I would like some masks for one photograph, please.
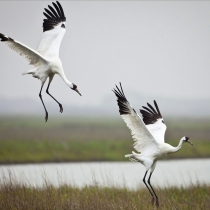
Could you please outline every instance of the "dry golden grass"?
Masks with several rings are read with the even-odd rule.
[[[156,207],[150,204],[150,196],[147,190],[130,191],[125,189],[92,187],[87,187],[80,189],[65,186],[57,188],[51,186],[47,186],[42,189],[28,188],[25,186],[4,185],[0,190],[0,209],[7,210],[11,209],[24,210],[46,210],[98,210],[145,210],[156,209]],[[173,188],[156,190],[160,200],[160,205],[159,209],[164,210],[210,210],[210,187],[193,187],[188,189],[179,189]]]
[[[55,187],[47,182],[47,181],[44,177],[45,185],[41,188],[30,187],[25,184],[19,184],[10,172],[10,179],[1,178],[0,187],[0,209],[5,210],[79,210],[152,210],[157,209],[156,207],[151,205],[150,202],[151,197],[147,189],[129,190],[125,188],[110,187],[112,188],[99,187],[96,183],[95,186],[89,186],[79,189],[75,187],[64,185],[59,187]],[[210,187],[197,185],[198,186],[193,185],[187,189],[180,189],[173,187],[162,189],[155,189],[157,194],[159,197],[160,205],[159,209],[164,210],[210,210]]]

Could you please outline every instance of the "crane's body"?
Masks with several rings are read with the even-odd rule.
[[[145,150],[144,152],[137,154],[139,153],[132,152],[132,154],[125,155],[131,160],[136,161],[141,163],[145,166],[147,170],[149,170],[155,162],[164,156],[165,156],[171,153],[174,153],[180,150],[184,141],[184,139],[181,139],[177,147],[174,147],[167,143],[157,143],[156,147],[152,150]]]
[[[177,147],[174,147],[167,143],[165,143],[164,136],[165,136],[166,126],[158,107],[156,101],[154,101],[155,108],[148,103],[147,102],[148,107],[142,106],[144,107],[140,111],[142,115],[142,119],[135,111],[127,100],[124,94],[122,87],[120,82],[120,88],[116,87],[113,91],[116,95],[120,114],[130,130],[131,130],[131,134],[134,140],[134,147],[139,153],[133,151],[132,154],[124,155],[132,161],[136,161],[139,162],[145,166],[146,170],[143,181],[150,193],[152,197],[152,205],[155,201],[157,208],[159,205],[159,201],[157,196],[150,182],[151,176],[156,166],[157,160],[166,155],[172,153],[176,152],[181,148],[183,143],[186,142],[190,143],[192,145],[188,137],[182,137]],[[145,178],[149,170],[150,174],[146,184]]]
[[[34,66],[34,68],[22,74],[22,75],[31,74],[35,78],[40,79],[41,83],[41,89],[39,93],[39,96],[41,100],[45,110],[45,120],[48,121],[48,113],[42,98],[41,94],[43,86],[49,77],[48,85],[46,90],[47,94],[51,96],[58,104],[60,108],[60,112],[63,113],[63,108],[61,104],[49,93],[49,86],[52,81],[55,74],[58,74],[69,87],[80,95],[81,95],[78,90],[76,85],[68,80],[65,75],[62,65],[62,63],[59,57],[59,53],[60,45],[66,30],[65,28],[66,20],[62,7],[57,0],[56,3],[52,3],[54,7],[48,5],[49,9],[45,9],[45,12],[43,13],[47,19],[44,19],[43,26],[43,33],[42,38],[36,50],[34,50],[18,41],[15,40],[5,35],[0,33],[1,41],[5,42],[9,47],[24,57],[29,61],[29,64]]]
[[[30,74],[35,78],[39,79],[44,83],[48,77],[51,78],[53,78],[55,74],[58,74],[63,80],[70,88],[73,88],[73,84],[67,80],[67,79],[63,70],[62,63],[59,57],[55,57],[54,55],[54,57],[47,59],[46,60],[44,64],[39,65],[35,68],[28,71],[21,75]]]

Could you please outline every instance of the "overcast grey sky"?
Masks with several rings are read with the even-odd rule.
[[[120,80],[126,92],[131,91],[149,96],[176,98],[201,99],[210,99],[210,1],[61,1],[67,19],[66,32],[60,48],[60,55],[67,78],[76,85],[83,96],[81,97],[73,91],[69,89],[59,76],[55,76],[50,88],[51,94],[56,97],[59,101],[79,106],[88,105],[99,105],[107,98],[113,97],[111,90]],[[35,49],[39,42],[42,34],[43,10],[52,1],[0,1],[0,32],[9,36]],[[39,101],[40,81],[28,75],[22,77],[21,73],[32,68],[25,59],[10,49],[4,44],[0,42],[0,98],[29,98]],[[43,93],[44,101],[50,101],[54,103],[50,97]]]

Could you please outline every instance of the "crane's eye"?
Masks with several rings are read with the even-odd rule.
[[[164,120],[162,120],[162,124],[163,122],[165,124]]]

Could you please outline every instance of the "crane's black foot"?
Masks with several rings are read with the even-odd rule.
[[[45,122],[47,122],[48,118],[48,112],[46,112],[45,118]]]
[[[61,104],[59,104],[61,114],[63,112],[63,108]]]
[[[158,209],[159,205],[159,201],[157,197],[156,202],[156,206]]]
[[[152,197],[151,204],[154,205],[155,199],[156,198]]]

